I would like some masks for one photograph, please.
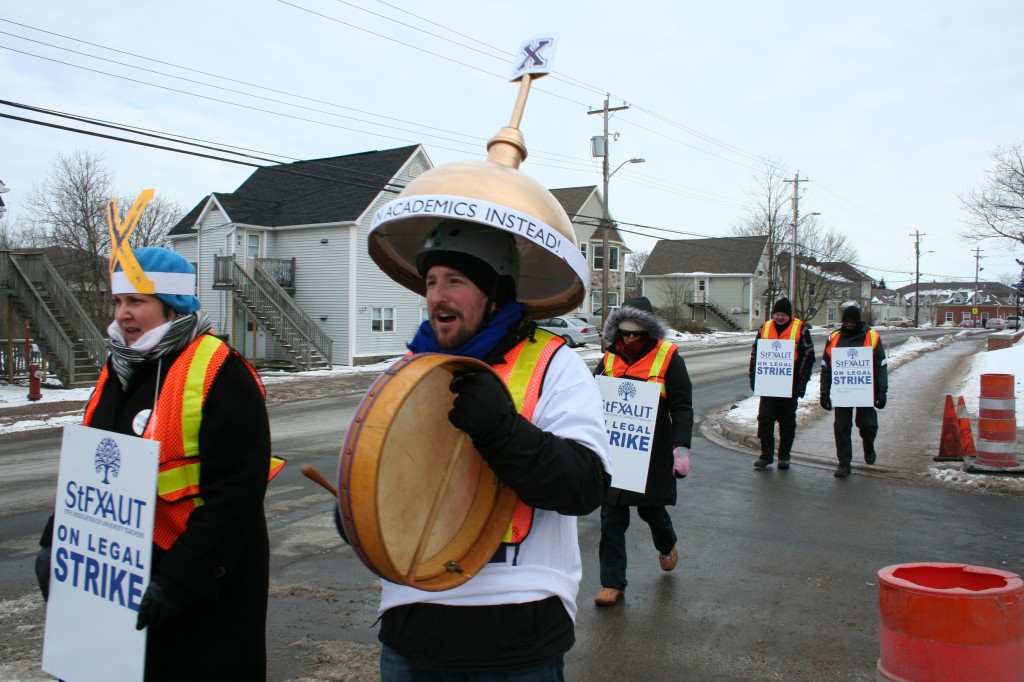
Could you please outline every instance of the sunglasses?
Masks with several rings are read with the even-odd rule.
[[[638,337],[646,337],[649,333],[645,331],[629,331],[621,330],[617,333],[623,338]]]

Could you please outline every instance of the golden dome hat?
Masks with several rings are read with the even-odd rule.
[[[413,181],[393,200],[381,207],[373,217],[368,240],[369,255],[394,281],[421,295],[425,294],[424,282],[416,267],[416,258],[432,230],[442,221],[454,219],[492,227],[514,236],[519,259],[517,298],[536,319],[574,311],[582,303],[589,274],[586,262],[577,245],[571,221],[555,197],[539,183],[518,169],[527,154],[524,136],[518,128],[532,77],[524,74],[511,123],[500,130],[487,144],[487,160],[468,160],[449,163],[427,171]]]

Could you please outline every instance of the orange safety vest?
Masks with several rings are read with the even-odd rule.
[[[863,345],[865,347],[877,347],[879,340],[879,336],[876,330],[870,329],[866,333]],[[824,353],[826,356],[831,357],[831,353],[834,347],[836,347],[840,337],[840,331],[836,331],[831,334],[829,342],[826,346]]]
[[[502,363],[491,367],[506,384],[513,398],[517,411],[525,418],[531,421],[540,397],[542,384],[550,361],[555,352],[565,343],[564,339],[538,328],[534,335],[534,340],[524,339],[506,354]],[[525,540],[532,526],[533,508],[519,499],[515,508],[512,521],[502,541],[507,544],[518,544]]]
[[[204,334],[190,342],[171,366],[161,387],[155,411],[151,415],[142,437],[161,442],[158,472],[153,542],[164,549],[169,549],[185,529],[192,511],[205,503],[199,494],[200,466],[199,437],[203,408],[210,386],[230,355],[238,353],[212,334]],[[84,425],[90,426],[110,373],[105,364],[85,412]],[[268,481],[284,467],[285,460],[272,456]],[[250,370],[264,398],[267,393],[254,368],[239,356]]]
[[[776,330],[774,322],[770,320],[765,323],[762,327],[759,338],[766,339],[789,339],[794,341],[794,364],[798,361],[800,355],[799,348],[799,342],[802,331],[803,324],[801,320],[795,318],[791,318],[791,323],[780,335]]]
[[[660,384],[660,392],[661,398],[667,398],[665,379],[669,359],[678,352],[678,348],[672,343],[662,340],[636,363],[630,365],[619,355],[606,351],[603,360],[603,375],[614,377],[631,377]]]

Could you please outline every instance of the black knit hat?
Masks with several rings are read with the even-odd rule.
[[[434,251],[423,255],[420,260],[424,276],[433,266],[438,265],[449,267],[463,274],[478,288],[485,294],[491,297],[499,308],[509,301],[515,299],[515,284],[513,279],[508,276],[499,277],[493,268],[481,259],[471,255],[454,251]]]
[[[850,322],[860,323],[862,320],[860,308],[855,305],[851,305],[843,310],[841,319],[843,323]]]
[[[623,305],[624,306],[632,307],[641,310],[651,313],[653,313],[653,308],[651,303],[648,298],[644,296],[628,299]]]
[[[788,298],[783,297],[775,303],[772,309],[772,315],[780,312],[792,317],[793,313],[792,305]]]

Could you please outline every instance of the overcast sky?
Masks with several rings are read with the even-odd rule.
[[[560,34],[553,74],[534,83],[522,125],[530,155],[521,169],[549,188],[602,184],[601,165],[591,157],[590,138],[602,133],[601,116],[587,114],[611,94],[611,106],[629,105],[611,119],[611,165],[639,156],[647,163],[626,165],[610,180],[609,203],[631,249],[648,251],[658,238],[725,236],[749,214],[763,158],[770,157],[801,178],[800,213],[820,212],[823,225],[849,235],[857,249],[857,266],[893,287],[914,282],[914,230],[922,232],[921,281],[975,278],[974,248],[981,246],[982,281],[1020,273],[1005,243],[960,241],[965,219],[958,196],[983,181],[995,149],[1024,139],[1024,62],[1019,58],[1024,6],[1019,0],[808,2],[621,2],[564,0],[527,4],[464,0],[424,3],[407,0],[237,0],[154,2],[52,0],[8,3],[0,11],[0,99],[199,140],[216,148],[242,148],[279,163],[422,143],[434,165],[485,157],[485,141],[508,122],[519,86],[507,82],[515,51],[525,39],[547,32]],[[148,187],[189,209],[211,191],[232,192],[254,169],[0,118],[0,177],[12,190],[3,196],[16,220],[20,200],[47,177],[55,155],[81,149],[102,153],[125,195]],[[141,137],[0,104],[0,113],[137,139]]]

